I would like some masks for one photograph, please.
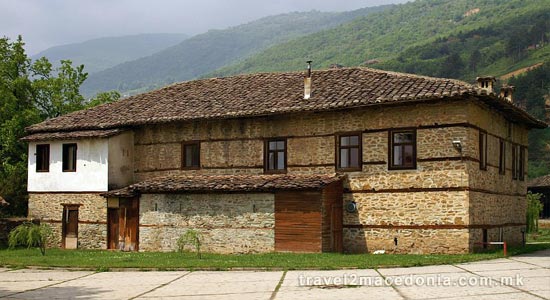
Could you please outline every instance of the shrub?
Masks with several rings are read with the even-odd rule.
[[[532,192],[528,192],[527,197],[527,227],[526,229],[527,233],[536,232],[538,231],[538,222],[540,214],[543,208],[543,204],[541,203],[540,199],[542,195],[540,194],[533,194]]]
[[[200,238],[201,239],[200,235],[196,230],[190,229],[180,236],[177,242],[178,250],[180,252],[184,252],[187,245],[188,246],[189,245],[194,247],[196,253],[199,259],[201,258],[201,254],[200,250],[201,244]]]
[[[53,234],[52,230],[50,226],[45,224],[40,224],[40,225],[29,222],[25,222],[12,230],[9,235],[8,240],[8,245],[10,249],[12,249],[18,246],[25,246],[28,248],[36,247],[39,248],[42,255],[45,255],[46,248],[47,244],[52,240]]]

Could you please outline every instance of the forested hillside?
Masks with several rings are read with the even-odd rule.
[[[514,98],[525,104],[528,111],[541,120],[545,120],[545,102],[550,102],[550,61],[529,72],[510,79],[508,83],[516,88]],[[529,134],[529,178],[535,178],[543,175],[550,174],[550,128],[533,130]]]
[[[49,48],[31,57],[34,61],[41,57],[46,57],[56,67],[60,67],[60,60],[70,60],[76,65],[85,64],[85,71],[91,74],[111,67],[124,62],[147,56],[179,43],[183,41],[187,36],[186,34],[161,33],[157,34],[144,34],[125,36],[97,38],[83,42],[57,46]]]
[[[179,44],[159,52],[153,55],[122,64],[90,76],[83,86],[83,93],[91,95],[98,91],[117,89],[121,91],[142,91],[166,85],[174,82],[192,79],[249,56],[270,46],[338,25],[349,21],[357,17],[380,11],[392,6],[382,6],[341,13],[328,13],[316,11],[284,14],[260,19],[252,22],[223,30],[212,30],[188,39]]]
[[[479,62],[474,59],[476,71],[505,71],[508,60],[498,61],[502,56],[509,56],[513,63],[518,64],[526,58],[523,49],[533,41],[525,41],[525,34],[534,26],[543,31],[547,24],[550,6],[547,0],[420,0],[414,2],[398,5],[382,12],[362,17],[338,27],[313,34],[301,39],[297,39],[277,45],[234,65],[222,68],[205,76],[219,76],[262,71],[285,71],[302,69],[306,60],[313,60],[315,68],[324,68],[336,63],[348,66],[368,65],[388,69],[448,77],[470,78],[474,72],[466,73],[467,68],[462,66],[468,64],[472,52],[479,51]],[[447,72],[442,67],[452,68],[458,63],[460,69]],[[529,56],[535,56],[534,52],[547,51],[547,49],[533,49]],[[493,66],[497,61],[505,65],[499,69]],[[536,36],[535,30],[528,35]],[[543,57],[534,60],[544,60]]]
[[[533,9],[512,17],[500,19],[493,23],[441,37],[432,42],[419,46],[412,47],[402,52],[396,58],[374,65],[379,68],[433,76],[458,78],[471,81],[479,74],[489,74],[499,76],[523,67],[529,66],[539,62],[550,61],[550,48],[548,44],[550,36],[550,5],[538,8],[533,5]]]

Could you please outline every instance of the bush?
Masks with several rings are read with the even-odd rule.
[[[538,232],[538,222],[540,214],[543,208],[543,204],[541,203],[540,199],[542,195],[540,194],[534,194],[529,191],[527,195],[527,227],[526,229],[527,233]]]
[[[200,235],[198,232],[192,229],[188,229],[184,234],[180,236],[177,242],[178,250],[180,252],[184,252],[187,245],[188,246],[189,245],[194,247],[196,253],[199,259],[201,258],[200,245],[201,247]]]
[[[25,246],[28,248],[36,247],[39,248],[42,255],[45,255],[46,248],[47,244],[52,240],[53,234],[52,230],[50,226],[45,224],[40,224],[40,225],[29,222],[25,222],[12,230],[9,235],[8,241],[8,245],[10,249],[12,249],[18,246]]]

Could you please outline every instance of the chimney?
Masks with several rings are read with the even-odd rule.
[[[476,79],[478,88],[481,89],[482,94],[489,94],[493,93],[493,88],[494,84],[496,81],[495,77],[489,76],[491,77],[477,77]]]
[[[304,99],[310,99],[312,92],[311,70],[311,65],[312,61],[307,61],[307,76],[308,77],[304,78]]]
[[[512,86],[503,86],[500,90],[500,98],[504,99],[511,103],[513,103],[513,97],[514,87]]]

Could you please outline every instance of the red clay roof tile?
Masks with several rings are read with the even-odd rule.
[[[134,96],[112,103],[72,113],[42,122],[27,128],[28,133],[61,131],[90,130],[114,128],[147,124],[200,119],[245,117],[308,111],[321,111],[387,104],[436,100],[456,96],[481,95],[477,88],[465,82],[449,79],[436,78],[358,67],[312,71],[312,97],[306,101],[303,97],[304,89],[303,83],[304,72],[248,74],[224,78],[203,79],[178,83],[158,90]],[[487,96],[478,96],[480,100],[506,113],[510,116],[533,127],[546,127],[544,123],[535,119],[519,108],[493,95]]]

